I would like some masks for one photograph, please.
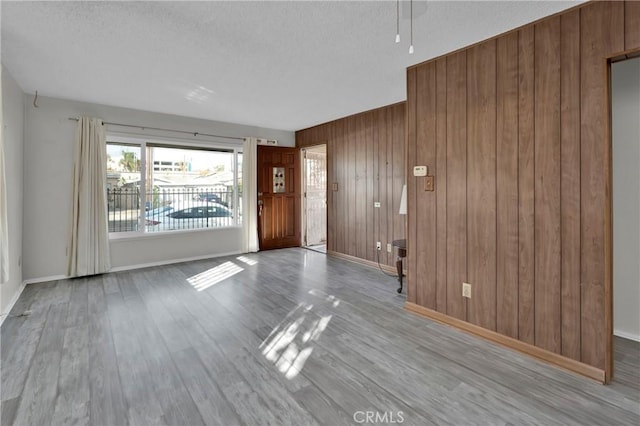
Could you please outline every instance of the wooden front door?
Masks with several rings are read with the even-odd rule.
[[[301,213],[300,206],[301,202],[300,193],[300,172],[299,149],[291,148],[264,146],[258,146],[257,156],[258,178],[258,226],[260,250],[300,246],[300,229]]]

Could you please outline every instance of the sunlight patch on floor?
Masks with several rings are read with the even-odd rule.
[[[305,302],[301,303],[287,315],[283,321],[274,328],[260,346],[263,355],[288,379],[294,379],[303,369],[305,364],[313,352],[314,346],[328,326],[333,316],[331,311],[339,305],[339,299],[322,292],[311,290],[309,294],[318,298],[311,303]]]
[[[250,266],[254,266],[254,265],[258,264],[258,261],[249,258],[245,256],[240,256],[236,258],[236,259]]]
[[[187,281],[198,291],[202,291],[214,285],[219,283],[232,276],[244,270],[243,268],[230,261],[227,261],[213,268],[188,278]]]

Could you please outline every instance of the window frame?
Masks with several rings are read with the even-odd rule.
[[[241,228],[242,224],[239,212],[242,208],[238,204],[240,200],[238,186],[238,156],[243,154],[243,147],[241,143],[234,143],[215,141],[208,141],[180,138],[156,136],[148,137],[117,132],[107,132],[106,139],[106,144],[120,144],[124,146],[134,146],[140,148],[140,194],[146,194],[147,181],[147,146],[154,147],[200,150],[210,152],[218,151],[232,153],[234,167],[233,180],[234,188],[233,201],[235,208],[230,210],[235,214],[232,225],[219,227],[187,229],[146,232],[145,225],[146,221],[144,208],[139,208],[138,219],[138,231],[108,232],[109,240],[152,238],[181,234],[208,232]],[[139,205],[144,206],[141,198]]]

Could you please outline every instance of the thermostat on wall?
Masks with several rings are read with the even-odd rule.
[[[428,171],[427,166],[414,166],[413,170],[413,174],[415,177],[419,177],[426,176]]]

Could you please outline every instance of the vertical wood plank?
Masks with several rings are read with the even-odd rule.
[[[561,63],[561,242],[562,320],[562,354],[574,359],[580,359],[580,197],[580,12],[577,10],[561,16],[561,45],[560,49]]]
[[[605,321],[605,254],[604,243],[605,223],[604,216],[606,196],[605,189],[605,181],[609,176],[609,166],[606,162],[608,148],[605,122],[608,113],[605,107],[608,101],[605,97],[607,81],[607,67],[605,56],[624,50],[624,2],[593,2],[581,9],[581,49],[580,53],[581,69],[581,222],[581,269],[582,292],[581,301],[581,358],[583,362],[604,369],[607,350],[607,333]]]
[[[401,239],[405,238],[406,216],[398,214],[399,210],[402,188],[406,178],[405,171],[406,155],[406,151],[405,147],[407,142],[405,137],[406,115],[406,104],[397,104],[392,106],[393,116],[393,134],[391,140],[392,145],[393,161],[392,167],[393,173],[393,179],[390,197],[392,206],[392,215],[394,234],[394,239]]]
[[[497,304],[496,321],[496,331],[514,338],[518,336],[518,134],[518,33],[514,32],[497,40],[497,80],[496,154],[496,183],[497,223],[496,248],[497,252],[496,289]]]
[[[407,301],[413,303],[417,303],[417,297],[416,270],[417,260],[416,241],[422,237],[416,234],[416,178],[407,174],[407,283]],[[416,163],[416,105],[417,73],[416,68],[407,69],[407,91],[408,95],[407,102],[407,156],[406,160],[407,170],[412,170]]]
[[[335,239],[336,233],[336,226],[337,224],[334,218],[336,217],[336,198],[334,193],[332,190],[332,183],[336,181],[336,166],[335,143],[335,123],[330,123],[330,132],[326,147],[327,153],[327,179],[326,183],[327,193],[327,212],[326,216],[327,236],[327,250],[336,251],[336,243]]]
[[[365,203],[366,217],[366,255],[365,259],[375,262],[378,254],[376,248],[375,242],[380,240],[379,233],[374,230],[374,217],[380,209],[374,207],[374,202],[379,201],[374,193],[374,184],[377,178],[374,169],[374,158],[373,154],[375,146],[373,128],[373,124],[374,112],[371,111],[364,114],[364,121],[365,125],[364,140],[365,145],[364,152],[366,153],[365,162],[365,173],[366,199]]]
[[[424,178],[417,179],[416,192],[417,219],[416,231],[419,236],[416,241],[416,250],[419,261],[417,265],[417,304],[434,310],[436,305],[436,271],[435,252],[434,248],[436,243],[435,232],[435,192],[424,191]],[[416,123],[417,164],[432,167],[435,163],[436,109],[436,66],[434,61],[417,68],[417,93],[416,116],[421,118]]]
[[[386,157],[386,145],[385,141],[386,125],[386,117],[385,115],[386,109],[377,109],[375,121],[376,125],[375,130],[376,150],[375,154],[376,174],[377,184],[376,182],[377,199],[381,200],[382,204],[376,217],[376,222],[378,227],[380,238],[384,246],[387,242],[391,242],[391,238],[388,234],[385,222],[388,214],[389,204],[386,194],[386,167],[385,163]],[[388,264],[388,255],[385,248],[380,254],[380,264]]]
[[[492,330],[496,330],[496,40],[490,40],[469,49],[467,55],[467,216],[467,250],[468,280],[473,286],[472,298],[468,300],[468,321],[484,328]]]
[[[561,274],[560,259],[561,253],[560,230],[560,17],[540,22],[535,27],[535,132],[534,140],[535,202],[535,345],[557,353],[561,352]]]
[[[426,139],[429,137],[428,130],[432,121],[432,116],[427,115],[428,105],[430,99],[429,92],[429,79],[428,64],[416,67],[416,100],[415,107],[416,111],[415,138],[415,156],[414,165],[422,165],[426,164],[426,155],[427,146]],[[415,178],[415,217],[416,227],[415,249],[417,261],[415,265],[416,291],[416,304],[424,306],[425,300],[425,295],[427,284],[427,279],[424,275],[426,271],[426,266],[422,257],[425,253],[425,248],[429,243],[427,239],[425,223],[425,219],[426,200],[424,196],[424,191],[420,184],[423,179]]]
[[[389,108],[390,109],[385,109],[385,117],[386,163],[386,196],[388,206],[387,209],[388,214],[386,218],[387,231],[391,236],[391,240],[398,239],[397,235],[394,229],[393,208],[392,199],[393,201],[393,184],[394,180],[393,175],[393,149],[394,149],[392,136],[393,132],[393,110]],[[388,261],[390,265],[393,265],[395,261],[395,257],[393,255],[388,257]]]
[[[347,120],[341,120],[336,126],[336,130],[340,136],[339,137],[338,142],[340,145],[341,158],[342,162],[340,176],[340,184],[338,187],[338,191],[340,194],[340,203],[342,207],[340,210],[342,227],[340,229],[341,233],[338,246],[341,252],[346,254],[349,249],[347,236],[348,238],[349,210],[348,199],[349,193],[348,189],[349,187],[348,183],[350,166],[349,161],[349,147],[346,135],[347,129]]]
[[[366,213],[367,209],[366,176],[366,127],[364,114],[358,114],[356,117],[356,147],[355,151],[356,175],[356,187],[354,195],[356,206],[356,213],[355,217],[356,227],[356,237],[357,243],[355,256],[362,259],[367,259],[367,218]]]
[[[335,133],[335,142],[334,144],[336,156],[336,179],[334,182],[338,183],[338,191],[333,193],[336,199],[336,210],[333,219],[336,223],[336,232],[335,239],[336,241],[335,250],[341,253],[345,253],[345,226],[347,217],[346,212],[346,207],[344,200],[346,186],[345,169],[345,162],[346,154],[345,145],[343,137],[345,120],[341,119],[336,121],[334,129]]]
[[[535,275],[534,264],[534,116],[534,32],[533,25],[519,30],[519,54],[518,58],[519,88],[518,117],[518,168],[519,172],[518,189],[519,254],[518,315],[518,339],[527,343],[534,344],[534,328],[535,324],[534,313],[534,279]]]
[[[447,189],[446,181],[447,169],[447,76],[446,59],[442,58],[436,61],[436,162],[435,169],[436,205],[436,242],[435,246],[436,258],[436,311],[446,313],[447,299]]]
[[[625,44],[624,49],[628,50],[640,48],[640,1],[634,0],[627,0],[625,3],[625,21],[624,26],[625,30],[624,43]]]
[[[461,284],[467,280],[467,257],[466,253],[467,239],[466,183],[467,157],[467,122],[466,71],[467,67],[466,58],[466,52],[462,51],[447,57],[447,174],[446,178],[447,194],[447,314],[453,317],[466,320],[467,312],[466,300],[461,297]],[[412,235],[411,228],[409,232]]]
[[[346,199],[348,202],[348,215],[349,219],[346,231],[346,240],[348,245],[347,254],[353,256],[357,256],[357,244],[358,236],[356,227],[357,219],[356,189],[357,169],[356,147],[357,137],[356,117],[352,116],[347,119],[347,127],[346,135],[348,146],[347,162],[348,177],[345,185],[347,190],[346,195]]]

